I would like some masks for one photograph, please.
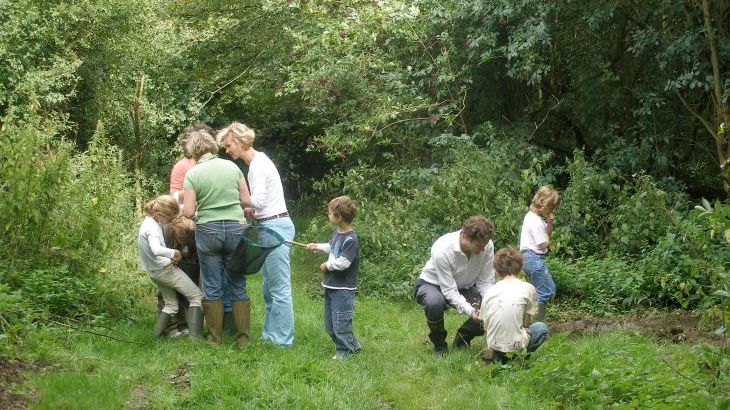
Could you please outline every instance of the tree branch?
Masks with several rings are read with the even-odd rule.
[[[699,120],[716,141],[717,141],[717,136],[713,126],[703,117],[692,108],[678,90],[674,90],[685,107],[693,116]]]
[[[133,344],[142,345],[142,343],[134,341],[130,341],[116,338],[111,336],[95,332],[83,329],[77,327],[52,320],[50,322],[75,330],[99,336],[126,343]]]
[[[213,91],[208,91],[209,95],[206,101],[199,107],[199,111],[208,103],[212,100],[213,96],[227,87],[240,78],[250,70],[256,62],[259,57],[263,52],[263,47],[256,55],[253,60],[244,70],[229,81],[215,90]]]

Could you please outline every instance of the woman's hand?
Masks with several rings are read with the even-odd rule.
[[[327,271],[326,262],[320,265],[320,270],[322,273],[326,273]]]
[[[309,243],[305,245],[305,247],[306,249],[311,251],[314,252],[317,250],[317,247],[315,243]]]
[[[246,207],[244,210],[244,214],[246,219],[255,219],[255,213],[254,209],[250,207]]]

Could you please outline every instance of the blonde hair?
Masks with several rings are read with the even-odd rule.
[[[530,210],[537,213],[544,212],[544,211],[551,212],[558,208],[560,201],[559,194],[549,186],[545,185],[540,187],[531,201]]]
[[[186,145],[186,150],[194,160],[197,160],[206,154],[216,154],[218,151],[218,146],[210,133],[204,130],[200,130],[189,133]]]
[[[168,225],[172,232],[172,245],[176,248],[181,247],[191,241],[194,243],[194,234],[196,226],[192,220],[181,215],[171,220]]]
[[[340,196],[331,200],[328,205],[328,209],[332,212],[333,215],[341,217],[344,222],[348,223],[352,223],[356,214],[357,208],[357,203],[348,196]]]
[[[161,195],[154,199],[147,202],[144,208],[146,215],[153,216],[158,213],[165,217],[168,221],[172,221],[180,215],[180,210],[178,202],[171,195]]]
[[[230,125],[220,130],[216,136],[216,142],[222,147],[227,137],[230,136],[235,140],[239,141],[245,147],[252,146],[255,139],[255,132],[250,128],[244,124],[237,122],[232,122]]]

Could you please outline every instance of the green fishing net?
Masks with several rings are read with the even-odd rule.
[[[275,230],[261,225],[248,225],[244,230],[240,241],[236,248],[232,257],[225,267],[230,275],[249,275],[257,273],[261,268],[268,254],[282,244],[286,242],[285,238]]]

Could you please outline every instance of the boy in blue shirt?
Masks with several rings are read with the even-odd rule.
[[[312,251],[319,251],[328,254],[328,260],[320,265],[320,269],[324,275],[321,285],[325,288],[324,307],[324,324],[327,332],[335,344],[336,353],[333,359],[344,358],[360,351],[361,346],[359,341],[353,332],[354,303],[359,267],[359,240],[352,226],[352,222],[355,216],[357,207],[356,203],[347,196],[340,196],[330,201],[328,205],[328,216],[329,222],[337,227],[328,243],[309,243],[305,247]]]

